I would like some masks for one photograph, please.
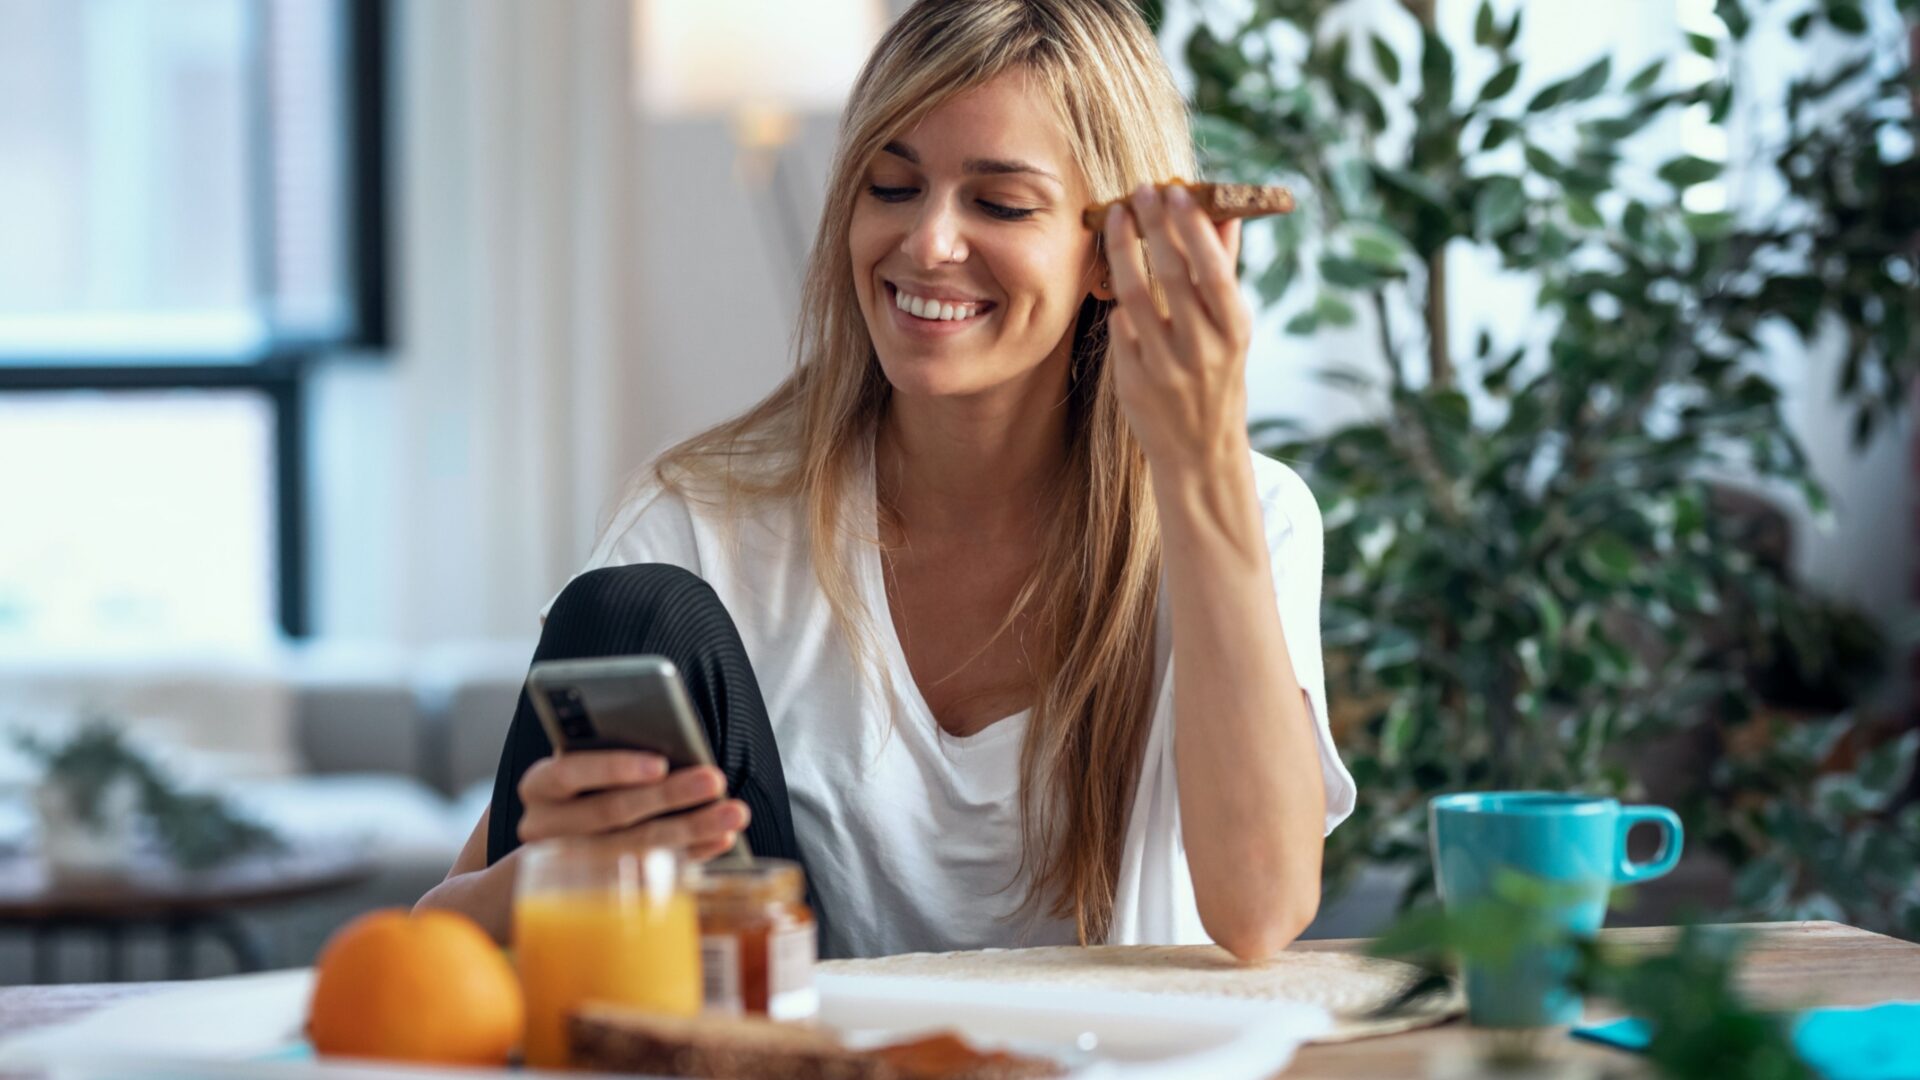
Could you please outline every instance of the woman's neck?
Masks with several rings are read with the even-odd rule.
[[[876,482],[881,498],[911,535],[926,537],[967,536],[988,540],[1032,533],[1067,457],[1067,412],[1065,380],[1062,376],[1057,387],[1010,386],[967,398],[916,399],[894,394],[881,418],[876,447]],[[1032,376],[1043,378],[1051,364],[1043,364]]]

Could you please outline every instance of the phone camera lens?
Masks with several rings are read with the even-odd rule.
[[[587,717],[583,698],[579,691],[573,687],[549,692],[549,697],[558,725],[563,733],[571,738],[585,738],[592,735],[592,729]]]

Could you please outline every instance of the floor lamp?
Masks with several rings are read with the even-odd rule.
[[[777,260],[775,277],[785,283],[790,311],[796,308],[808,248],[804,201],[784,160],[802,114],[838,111],[883,26],[885,13],[880,0],[632,0],[634,96],[643,114],[654,119],[728,118],[737,147],[736,174],[761,212]]]

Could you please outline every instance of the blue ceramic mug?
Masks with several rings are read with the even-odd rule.
[[[1614,886],[1648,881],[1670,872],[1680,857],[1683,840],[1681,821],[1673,811],[1659,806],[1622,806],[1616,799],[1549,792],[1494,792],[1441,795],[1429,801],[1430,841],[1442,904],[1453,907],[1489,896],[1498,878],[1512,872],[1550,885],[1553,920],[1579,936],[1592,936],[1600,930]],[[1496,969],[1472,964],[1465,967],[1470,1021],[1490,1027],[1530,1027],[1574,1023],[1581,1017],[1582,999],[1563,984],[1570,957],[1536,950]],[[1661,852],[1653,861],[1635,864],[1627,856],[1627,836],[1632,827],[1643,822],[1656,825],[1663,833]]]

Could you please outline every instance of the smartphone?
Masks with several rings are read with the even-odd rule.
[[[715,763],[698,716],[675,666],[664,656],[637,655],[534,663],[526,680],[531,704],[557,754],[581,750],[617,749],[646,751],[664,757],[670,770]],[[737,859],[749,858],[743,835],[729,854]]]

